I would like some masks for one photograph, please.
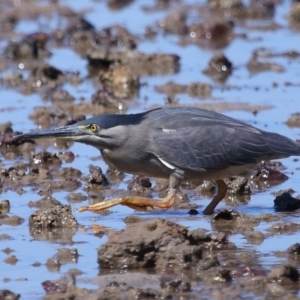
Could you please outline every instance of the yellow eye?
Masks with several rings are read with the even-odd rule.
[[[94,133],[98,132],[99,130],[99,126],[95,124],[91,124],[93,125],[90,125],[90,130]]]

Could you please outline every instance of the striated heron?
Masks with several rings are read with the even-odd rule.
[[[121,115],[112,114],[93,117],[75,124],[56,128],[39,130],[17,136],[16,139],[26,139],[53,138],[69,140],[93,146],[100,150],[103,158],[108,165],[126,173],[169,179],[169,189],[168,194],[165,198],[158,200],[136,196],[123,196],[103,202],[80,208],[79,211],[100,211],[119,204],[123,204],[135,209],[144,209],[148,207],[170,208],[174,205],[176,193],[181,182],[185,180],[200,183],[204,180],[214,180],[218,188],[217,193],[203,213],[208,215],[213,213],[214,209],[225,196],[227,188],[223,178],[241,174],[251,169],[262,160],[282,158],[300,154],[300,146],[290,139],[276,133],[267,132],[248,125],[242,122],[215,112],[194,108],[176,107],[178,108],[160,108],[137,114]]]

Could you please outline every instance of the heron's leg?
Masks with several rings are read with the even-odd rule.
[[[217,193],[209,204],[205,209],[203,212],[204,215],[209,215],[213,214],[215,208],[219,203],[225,196],[228,188],[226,184],[223,180],[216,180],[217,188]]]
[[[176,194],[180,181],[180,177],[175,175],[171,175],[169,181],[169,189],[168,194],[165,198],[161,199],[155,199],[137,196],[131,195],[115,198],[102,202],[94,204],[89,206],[81,207],[77,210],[80,212],[85,211],[91,211],[96,212],[101,211],[120,204],[122,205],[126,205],[134,209],[141,211],[146,211],[147,207],[169,208],[173,206],[175,202]]]

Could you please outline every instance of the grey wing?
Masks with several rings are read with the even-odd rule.
[[[153,136],[153,153],[162,161],[172,166],[185,170],[194,171],[198,172],[210,169],[221,169],[233,165],[253,164],[265,158],[276,156],[276,152],[272,147],[271,140],[275,138],[277,144],[280,144],[282,138],[293,143],[295,142],[274,133],[272,137],[265,134],[273,134],[260,131],[246,126],[238,128],[219,124],[213,125],[211,124],[206,126],[192,127],[173,130],[162,129]],[[279,153],[277,157],[283,157],[291,155],[287,153],[283,154]],[[299,146],[297,151],[299,152]]]

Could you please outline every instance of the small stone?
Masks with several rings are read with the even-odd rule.
[[[6,263],[11,265],[15,265],[18,261],[17,257],[14,255],[12,255],[8,257],[3,261]]]

